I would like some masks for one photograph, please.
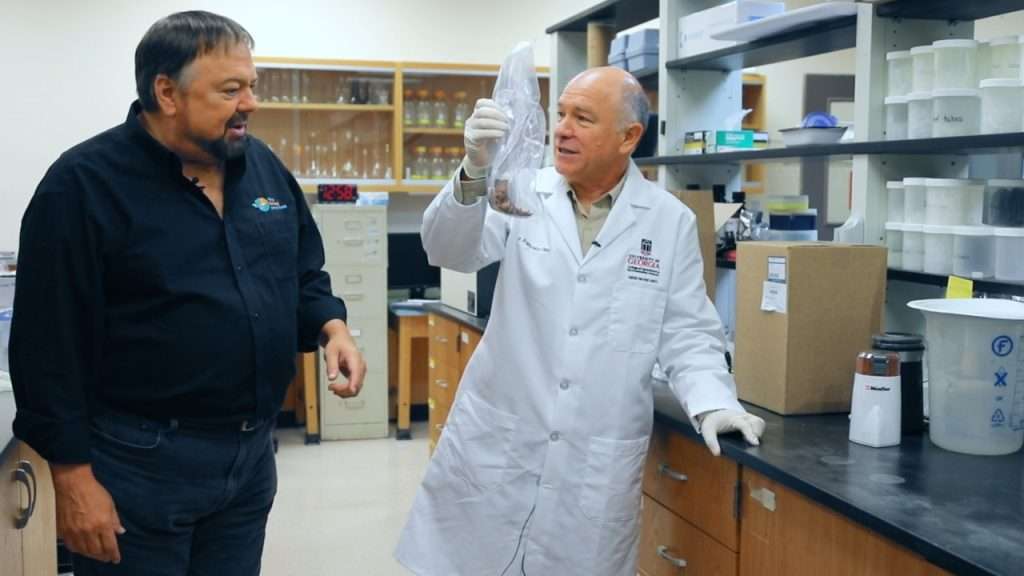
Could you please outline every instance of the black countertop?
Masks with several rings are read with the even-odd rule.
[[[745,465],[905,547],[911,549],[934,564],[956,574],[1024,575],[1024,452],[1001,457],[963,455],[938,448],[929,441],[926,433],[904,437],[899,447],[876,449],[848,442],[849,421],[846,415],[797,416],[783,417],[748,404],[746,409],[766,420],[766,431],[760,447],[747,446],[740,437],[731,434],[721,440],[723,455]],[[655,399],[655,420],[700,441],[674,396],[667,388],[657,387]]]
[[[731,435],[721,438],[723,455],[757,471],[791,489],[913,551],[937,566],[956,574],[1024,576],[1024,451],[1003,457],[973,456],[950,452],[932,445],[926,433],[904,436],[899,447],[876,449],[848,442],[849,421],[847,415],[792,416],[784,417],[748,404],[746,409],[766,420],[766,432],[759,447],[748,446],[739,436]],[[702,443],[671,391],[664,386],[655,387],[655,420]],[[430,303],[423,308],[483,331],[488,322],[439,303]]]
[[[436,313],[473,328],[481,333],[485,330],[488,320],[487,318],[481,318],[461,311],[457,309],[438,302],[424,303],[423,308],[430,312]]]

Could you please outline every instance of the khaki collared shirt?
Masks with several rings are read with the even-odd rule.
[[[567,192],[573,207],[582,254],[585,255],[598,235],[624,186],[628,170],[618,183],[607,193],[588,207],[580,204],[574,190],[570,189]],[[486,179],[476,179],[478,180],[457,181],[454,190],[455,199],[461,204],[466,205],[473,204],[481,197],[486,195]]]

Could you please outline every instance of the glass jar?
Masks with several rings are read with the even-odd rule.
[[[417,112],[417,125],[422,128],[427,128],[431,126],[433,122],[433,105],[430,99],[429,93],[426,89],[422,89],[417,92],[418,101],[416,106]]]
[[[470,116],[472,111],[468,102],[467,101],[467,95],[465,91],[459,91],[454,94],[455,104],[452,116],[452,126],[459,129],[464,128],[465,122]]]
[[[460,169],[462,158],[459,147],[450,147],[448,150],[448,174],[453,175]]]
[[[435,180],[443,180],[448,178],[448,164],[445,160],[444,157],[443,147],[439,146],[436,146],[431,149],[430,170],[430,179]]]
[[[449,107],[445,92],[441,90],[437,90],[434,94],[434,105],[433,124],[435,128],[449,128]]]
[[[404,126],[408,127],[415,126],[417,123],[418,102],[414,97],[414,92],[410,89],[405,89],[404,94],[403,121]]]
[[[427,146],[415,146],[415,153],[413,162],[412,175],[412,180],[424,180],[429,178],[430,174],[430,164],[427,155]]]

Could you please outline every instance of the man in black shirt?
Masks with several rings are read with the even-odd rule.
[[[11,369],[18,409],[14,432],[50,462],[55,485],[58,529],[75,555],[75,574],[258,574],[267,518],[277,486],[270,428],[295,369],[295,353],[323,346],[332,392],[346,398],[358,394],[367,369],[347,327],[344,303],[332,296],[320,237],[297,182],[264,144],[246,135],[248,117],[257,109],[251,36],[235,21],[205,12],[180,12],[151,26],[135,51],[138,98],[124,123],[66,151],[44,176],[23,218],[11,343]]]

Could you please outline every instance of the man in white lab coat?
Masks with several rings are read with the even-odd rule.
[[[635,576],[642,472],[653,418],[652,368],[658,361],[674,393],[717,456],[719,432],[739,431],[754,445],[765,428],[762,420],[746,413],[737,400],[733,381],[726,368],[721,324],[705,292],[695,217],[679,200],[644,178],[630,158],[646,126],[649,105],[642,89],[631,75],[614,67],[588,70],[572,80],[559,99],[554,146],[555,167],[541,170],[534,183],[539,209],[530,218],[511,217],[492,210],[483,197],[489,145],[508,131],[508,122],[493,102],[481,99],[467,124],[464,166],[426,210],[421,237],[432,264],[470,273],[500,259],[501,267],[487,330],[463,377],[454,405],[398,545],[395,558],[419,576]]]

